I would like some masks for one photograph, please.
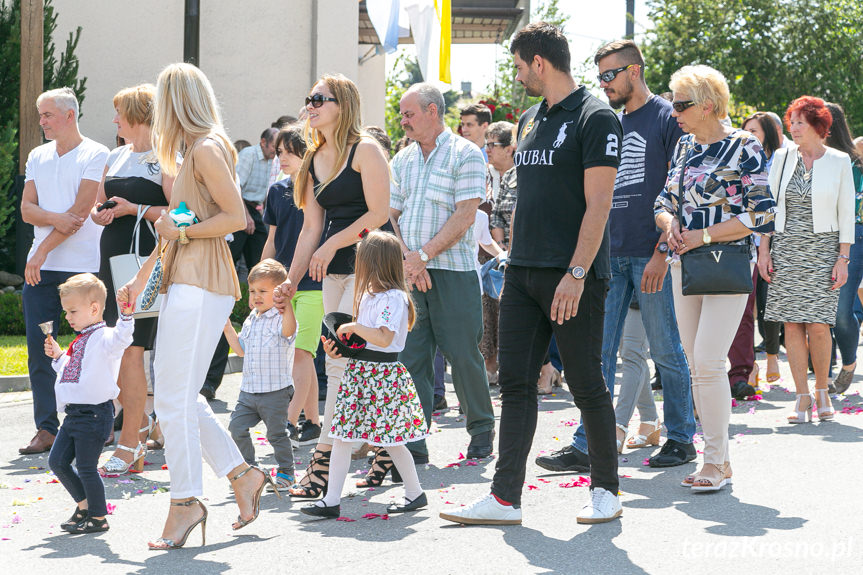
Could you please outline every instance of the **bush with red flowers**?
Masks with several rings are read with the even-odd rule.
[[[514,108],[509,102],[502,102],[492,96],[479,100],[479,104],[487,105],[492,114],[492,122],[503,121],[508,121],[512,123],[517,123],[520,116],[524,110],[518,108]]]

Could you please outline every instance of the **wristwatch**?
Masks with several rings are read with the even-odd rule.
[[[584,279],[586,272],[584,268],[580,266],[574,266],[567,268],[567,273],[569,273],[574,279],[579,280]]]
[[[667,242],[659,242],[656,246],[655,250],[661,254],[665,254],[669,251],[669,247]]]
[[[702,231],[703,233],[702,238],[704,246],[705,245],[710,245],[712,240],[712,239],[706,228],[705,227]]]
[[[423,263],[427,263],[429,260],[429,256],[421,249],[423,248],[419,248],[417,251],[419,255],[420,259]]]
[[[182,226],[184,227],[179,227],[179,236],[178,240],[180,244],[187,244],[189,243],[189,239],[186,234],[186,226]]]

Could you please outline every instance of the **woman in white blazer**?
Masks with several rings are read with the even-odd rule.
[[[828,391],[828,377],[832,343],[830,327],[835,325],[839,291],[847,279],[850,246],[854,241],[854,191],[850,158],[847,154],[823,145],[832,121],[831,115],[822,99],[804,96],[793,101],[786,113],[785,119],[795,143],[775,152],[768,183],[776,203],[775,232],[773,237],[763,237],[759,250],[759,273],[769,284],[765,320],[785,322],[785,344],[797,396],[794,413],[788,416],[789,423],[803,423],[811,420],[815,403],[820,420],[831,419],[834,414]],[[807,380],[808,362],[810,355],[816,378],[814,398],[810,393]]]

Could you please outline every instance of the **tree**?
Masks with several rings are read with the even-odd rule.
[[[18,173],[18,146],[17,133],[19,118],[20,74],[20,0],[0,0],[0,78],[4,79],[0,84],[0,269],[11,271],[15,268],[15,205],[17,201],[13,188],[14,175]],[[72,88],[81,104],[86,88],[86,78],[78,78],[79,62],[74,53],[80,38],[81,28],[69,34],[58,62],[53,36],[57,26],[57,15],[50,0],[44,0],[44,67],[43,84],[46,90],[66,86]]]
[[[654,26],[647,36],[643,47],[646,63],[646,80],[655,92],[665,91],[672,73],[684,65],[700,63],[714,67],[727,77],[734,100],[739,104],[782,114],[792,100],[804,94],[816,96],[844,105],[853,131],[857,134],[863,133],[863,60],[863,4],[858,0],[651,0],[649,17]]]

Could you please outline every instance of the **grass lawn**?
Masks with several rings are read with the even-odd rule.
[[[28,375],[26,337],[22,335],[20,336],[0,336],[0,375]],[[74,338],[74,334],[73,335],[59,336],[58,343],[65,349]]]

